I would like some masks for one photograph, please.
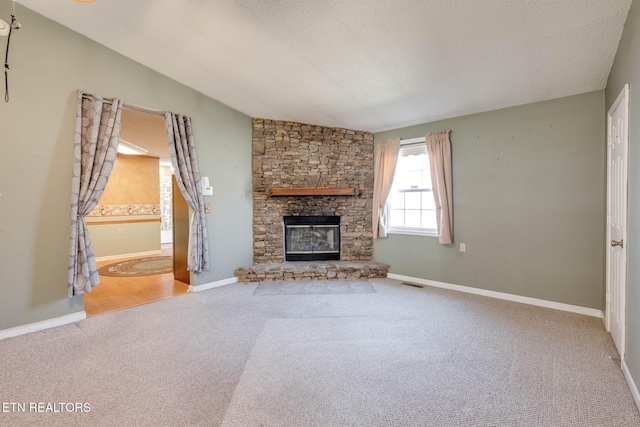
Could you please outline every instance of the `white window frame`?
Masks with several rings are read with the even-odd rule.
[[[398,228],[389,226],[387,230],[387,234],[409,235],[418,236],[434,237],[438,237],[437,229],[420,229],[405,227]],[[407,139],[401,141],[401,146],[406,145],[424,142],[426,143],[425,137],[421,137],[417,138]],[[389,201],[390,196],[386,203],[386,210],[389,215],[391,209]]]

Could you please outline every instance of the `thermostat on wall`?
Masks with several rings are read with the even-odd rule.
[[[214,188],[209,185],[209,178],[207,177],[202,177],[201,180],[201,184],[202,192],[203,196],[213,196],[213,189]]]

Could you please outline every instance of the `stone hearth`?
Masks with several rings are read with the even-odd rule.
[[[359,279],[386,278],[389,266],[386,264],[375,262],[347,261],[297,261],[269,264],[259,264],[238,268],[235,273],[240,282],[252,282],[286,280],[330,280]]]

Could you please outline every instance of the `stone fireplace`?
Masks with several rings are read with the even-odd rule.
[[[336,128],[331,128],[293,122],[253,119],[253,265],[237,268],[236,273],[240,282],[279,280],[311,280],[381,278],[386,277],[389,265],[373,262],[372,209],[374,170],[374,146],[372,133]],[[332,218],[336,223],[316,223],[316,218],[309,224],[301,224],[311,217]]]
[[[340,216],[341,261],[370,261],[373,257],[372,216],[373,183],[374,175],[374,152],[373,135],[370,133],[339,128],[330,128],[299,123],[261,119],[253,119],[253,182],[254,218],[253,227],[255,264],[278,263],[285,261],[285,243],[283,217],[300,216]],[[271,196],[267,189],[274,188],[352,188],[357,190],[351,195]]]

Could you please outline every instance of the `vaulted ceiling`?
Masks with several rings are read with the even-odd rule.
[[[604,88],[618,45],[631,0],[182,0],[101,0],[88,6],[67,0],[22,0],[18,2],[108,47],[252,117],[268,118],[371,131],[383,130],[592,91]]]

